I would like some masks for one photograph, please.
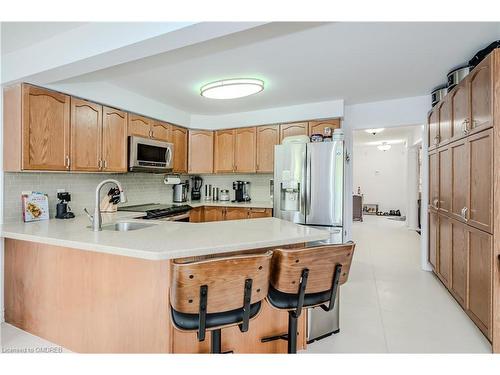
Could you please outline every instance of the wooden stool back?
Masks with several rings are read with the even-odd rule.
[[[271,284],[276,290],[286,293],[297,293],[299,283],[303,269],[307,268],[309,271],[307,284],[305,294],[323,292],[331,289],[336,265],[341,264],[342,266],[339,284],[340,285],[346,282],[348,277],[355,246],[354,242],[337,245],[327,245],[315,247],[292,249],[280,249],[274,250],[272,261]]]
[[[257,303],[265,298],[268,292],[269,279],[272,251],[267,251],[263,253],[233,256],[220,258],[214,258],[192,262],[173,261],[171,267],[171,280],[170,301],[173,308],[177,311],[184,313],[198,314],[199,310],[200,287],[204,285],[208,286],[207,313],[218,313],[243,308],[245,280],[252,279],[251,304]]]

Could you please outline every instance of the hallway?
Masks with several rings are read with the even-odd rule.
[[[440,282],[433,274],[420,269],[419,235],[405,227],[404,222],[395,221],[382,217],[364,215],[364,222],[354,222],[353,227],[353,238],[357,245],[349,280],[341,290],[341,310],[340,333],[310,345],[307,352],[318,353],[491,353],[491,345]]]

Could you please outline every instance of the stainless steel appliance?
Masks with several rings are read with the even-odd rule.
[[[129,136],[129,171],[148,172],[163,173],[171,171],[173,167],[173,144],[166,142],[140,137],[133,136]]]
[[[196,201],[200,200],[201,198],[201,190],[203,182],[203,179],[199,176],[194,176],[190,179],[192,179],[191,194],[191,200]]]
[[[447,86],[448,84],[447,92],[451,91],[454,87],[468,75],[471,69],[470,66],[466,65],[454,69],[447,74]]]
[[[303,143],[289,143],[275,146],[274,182],[274,191],[273,195],[274,207],[273,211],[275,217],[299,224],[306,225],[329,231],[330,235],[327,240],[311,242],[306,246],[314,246],[322,244],[343,243],[343,194],[344,156],[344,140],[334,138],[331,142]],[[333,311],[328,312],[315,308],[309,310],[308,317],[308,341],[311,342],[338,332],[339,328],[339,305],[337,300],[336,306]]]
[[[173,202],[176,203],[182,203],[187,201],[189,187],[189,183],[187,180],[184,182],[182,182],[178,184],[173,185]]]
[[[229,190],[225,189],[221,189],[223,190],[220,190],[220,195],[219,200],[222,201],[230,201],[230,199]]]
[[[148,203],[150,204],[145,204],[129,206],[119,207],[118,210],[121,211],[125,211],[142,213],[142,215],[134,218],[135,219],[153,220],[168,221],[178,221],[189,222],[189,211],[193,208],[188,205],[175,205],[152,203]]]
[[[233,190],[235,190],[235,198],[234,202],[247,202],[251,201],[249,194],[250,181],[234,181],[233,184]]]
[[[444,98],[448,91],[447,92],[447,87],[445,84],[434,89],[431,94],[431,102],[432,106],[434,106],[440,101]]]

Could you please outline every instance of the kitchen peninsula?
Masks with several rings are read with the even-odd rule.
[[[133,219],[138,213],[120,212],[103,215],[103,231],[92,232],[86,217],[80,216],[70,220],[53,220],[30,223],[3,224],[1,232],[5,240],[5,310],[6,321],[22,329],[76,352],[107,353],[171,353],[208,352],[210,338],[199,344],[195,332],[181,332],[171,325],[169,309],[169,271],[172,260],[181,258],[196,259],[243,251],[250,251],[290,246],[302,246],[305,242],[328,239],[328,232],[302,226],[274,218],[270,218],[198,223],[145,221]],[[237,353],[264,352],[286,352],[286,342],[281,340],[261,344],[260,338],[287,332],[287,312],[273,309],[265,302],[261,313],[251,322],[249,332],[241,333],[237,327],[225,329],[223,335],[223,351],[233,351]],[[110,230],[118,222],[145,224],[141,229],[125,231]],[[305,317],[299,323],[299,346],[305,348]]]

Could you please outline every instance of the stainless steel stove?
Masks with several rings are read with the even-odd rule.
[[[136,218],[137,219],[153,220],[172,221],[189,221],[189,211],[193,208],[188,205],[165,204],[153,203],[146,204],[127,206],[119,207],[117,211],[139,212],[144,214]]]

